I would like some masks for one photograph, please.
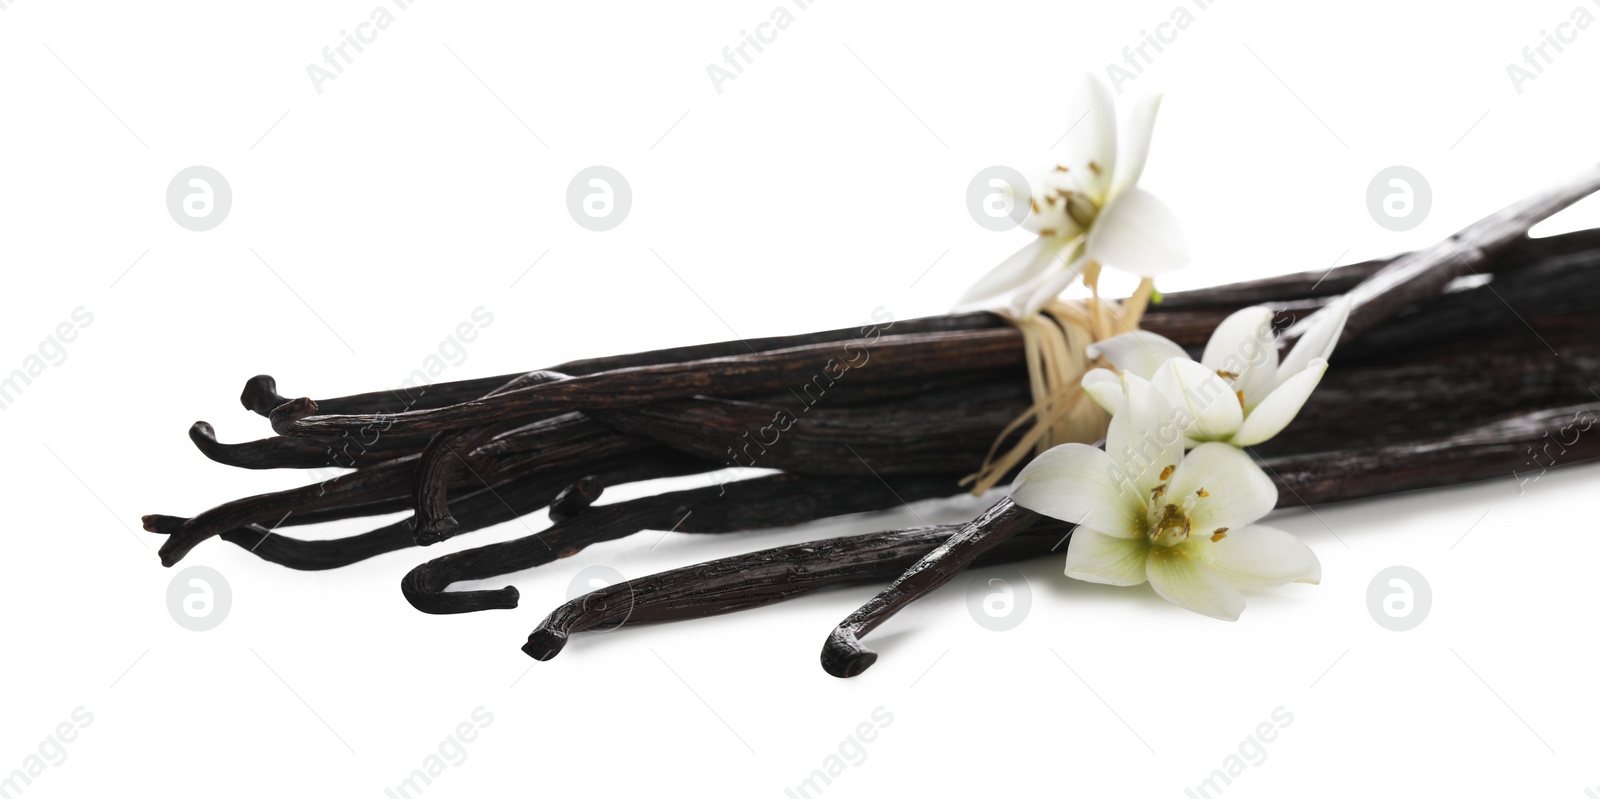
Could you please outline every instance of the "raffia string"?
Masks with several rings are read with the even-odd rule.
[[[1022,333],[1033,403],[998,434],[979,470],[961,480],[961,486],[972,484],[975,496],[984,494],[1027,458],[1066,442],[1092,443],[1105,436],[1110,417],[1082,391],[1080,383],[1085,373],[1098,366],[1110,366],[1101,359],[1090,359],[1085,351],[1091,344],[1137,328],[1146,309],[1151,292],[1151,280],[1145,279],[1131,297],[1121,302],[1103,300],[1097,295],[1098,264],[1083,273],[1093,296],[1082,300],[1055,300],[1030,318],[1017,318],[1003,311],[999,314]],[[1018,430],[1025,430],[1003,453],[999,450]]]

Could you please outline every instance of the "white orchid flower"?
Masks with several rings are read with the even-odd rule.
[[[1170,403],[1187,412],[1193,423],[1186,432],[1186,445],[1192,448],[1206,441],[1220,441],[1239,447],[1255,446],[1280,433],[1296,416],[1319,383],[1351,311],[1348,298],[1342,296],[1332,301],[1280,364],[1272,325],[1273,312],[1265,307],[1248,307],[1229,316],[1214,331],[1198,363],[1191,359],[1181,346],[1157,334],[1138,330],[1109,338],[1087,348],[1090,357],[1105,357],[1118,369],[1151,381]],[[1085,374],[1081,386],[1103,408],[1114,414],[1125,400],[1118,375],[1109,369],[1095,369]]]
[[[1065,574],[1079,580],[1125,586],[1149,582],[1159,595],[1190,610],[1219,619],[1236,620],[1246,604],[1237,588],[1320,582],[1320,564],[1312,550],[1288,532],[1254,523],[1275,507],[1278,491],[1260,467],[1242,450],[1220,443],[1203,443],[1185,456],[1182,434],[1174,420],[1182,415],[1149,382],[1130,374],[1124,377],[1126,401],[1110,422],[1105,451],[1082,444],[1064,444],[1048,450],[1026,466],[1013,485],[1012,498],[1018,505],[1057,519],[1077,523],[1067,553]]]
[[[1136,185],[1144,169],[1161,97],[1156,95],[1137,102],[1124,128],[1119,150],[1116,109],[1110,91],[1093,73],[1087,75],[1077,102],[1071,107],[1087,109],[1067,133],[1069,160],[1035,182],[1029,202],[1031,210],[1021,225],[1038,236],[974,284],[958,302],[960,308],[984,308],[1002,306],[1020,318],[1029,317],[1056,297],[1092,263],[1102,264],[1151,279],[1184,266],[1189,259],[1185,237],[1173,213],[1159,199]]]

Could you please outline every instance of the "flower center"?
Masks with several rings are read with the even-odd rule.
[[[1099,212],[1098,207],[1084,195],[1075,192],[1071,192],[1066,194],[1065,203],[1065,211],[1068,217],[1078,225],[1080,229],[1087,230],[1092,226]]]
[[[1202,488],[1176,502],[1166,500],[1167,484],[1163,482],[1151,492],[1146,535],[1151,544],[1158,547],[1172,547],[1187,541],[1194,531],[1191,513],[1200,502],[1210,497],[1209,492]],[[1218,528],[1209,535],[1211,541],[1215,542],[1224,538],[1228,528]],[[1170,478],[1176,466],[1167,466],[1159,477],[1164,481]]]
[[[1168,502],[1159,510],[1159,516],[1155,518],[1147,532],[1147,536],[1153,545],[1160,547],[1169,547],[1174,546],[1188,539],[1192,528],[1192,521],[1178,505]]]

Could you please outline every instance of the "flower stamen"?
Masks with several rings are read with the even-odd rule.
[[[1148,537],[1154,545],[1164,547],[1175,546],[1188,538],[1192,529],[1192,521],[1183,509],[1174,504],[1168,503],[1162,509],[1160,516],[1147,532]]]
[[[1069,218],[1085,230],[1090,228],[1098,215],[1099,210],[1091,201],[1076,193],[1069,193],[1066,197],[1066,212]]]

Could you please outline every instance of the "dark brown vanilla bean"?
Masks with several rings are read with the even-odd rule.
[[[1350,265],[1167,294],[1163,302],[1150,308],[1145,326],[1184,344],[1203,345],[1209,327],[1194,341],[1192,330],[1204,326],[1197,320],[1218,318],[1211,312],[1191,323],[1180,316],[1167,320],[1169,313],[1194,310],[1231,311],[1248,305],[1333,296],[1348,290],[1397,258],[1385,258]],[[844,342],[867,336],[873,325],[803,334],[728,341],[572,361],[549,368],[554,371],[577,376],[618,369],[730,356],[829,342]],[[517,375],[509,374],[316,400],[325,413],[386,413],[442,407],[480,397]],[[1518,239],[1478,270],[1487,273],[1510,272],[1548,257],[1600,250],[1600,230],[1586,230],[1546,237]],[[879,322],[880,333],[893,330],[896,335],[1001,328],[1003,323],[992,315],[980,312]],[[290,399],[278,393],[275,380],[267,374],[249,379],[240,397],[243,406],[263,416]]]
[[[508,420],[533,414],[583,409],[622,409],[703,394],[731,397],[792,389],[820,378],[838,380],[847,372],[853,380],[887,380],[965,372],[1020,364],[1022,356],[1014,329],[887,337],[842,348],[835,342],[740,356],[617,370],[569,378],[441,408],[388,414],[322,415],[310,399],[292,400],[271,412],[274,429],[285,435],[340,435],[371,427],[392,433],[422,433]]]
[[[406,455],[300,488],[253,496],[216,506],[190,519],[184,529],[168,538],[160,550],[163,565],[172,566],[201,541],[231,529],[251,524],[274,524],[292,515],[386,502],[398,497],[409,499],[419,455]],[[519,470],[566,464],[638,450],[649,443],[614,433],[573,440],[532,452],[497,452],[487,444],[469,458],[473,461],[472,474],[457,477],[459,485],[474,489],[486,481],[491,485],[510,479]],[[533,430],[553,428],[565,436],[582,423],[558,416],[540,423]],[[384,505],[382,510],[357,510],[355,516],[395,509]]]
[[[311,469],[335,467],[355,467],[376,463],[416,451],[423,443],[419,437],[388,437],[368,445],[345,439],[322,440],[281,436],[228,445],[218,441],[213,426],[204,421],[197,421],[189,430],[190,439],[208,459],[224,465],[249,469]]]
[[[343,567],[375,556],[416,546],[408,518],[357,535],[325,540],[304,540],[290,537],[255,524],[225,532],[220,537],[265,560],[298,570],[327,570]],[[457,536],[510,521],[552,503],[555,497],[570,487],[568,474],[542,472],[526,475],[500,487],[466,492],[453,503],[458,524]],[[639,455],[631,455],[591,465],[598,472],[580,479],[596,486],[615,485],[674,476],[701,470],[705,467],[668,450]],[[178,526],[168,522],[157,532],[173,532]]]
[[[1423,343],[1452,339],[1486,330],[1499,330],[1506,336],[1529,335],[1526,328],[1541,326],[1538,320],[1571,315],[1587,322],[1600,312],[1600,251],[1549,258],[1529,268],[1493,278],[1481,286],[1442,295],[1422,308],[1396,317],[1356,339],[1341,344],[1336,358],[1394,357]]]
[[[423,547],[452,537],[459,525],[451,515],[448,503],[448,490],[462,472],[472,470],[467,460],[474,451],[491,440],[518,427],[518,422],[501,422],[470,427],[455,431],[436,434],[423,450],[416,467],[412,494],[415,508],[412,522],[415,542]],[[555,372],[539,371],[517,376],[484,396],[492,396],[561,379],[567,376]]]
[[[1600,346],[1591,331],[1575,332],[1546,329],[1538,336],[1524,329],[1519,336],[1516,331],[1453,342],[1451,348],[1466,351],[1450,354],[1444,346],[1414,351],[1413,357],[1401,362],[1368,366],[1334,364],[1290,426],[1260,447],[1262,452],[1277,455],[1343,449],[1358,444],[1375,447],[1391,443],[1443,437],[1454,431],[1521,409],[1558,406],[1594,398],[1589,387],[1600,387]],[[1563,357],[1552,357],[1545,344],[1558,348]]]
[[[574,599],[556,608],[529,637],[523,652],[543,661],[555,656],[574,633],[591,629],[702,618],[766,605],[830,587],[869,583],[896,577],[962,528],[959,524],[826,539],[743,554],[629,580]],[[1503,480],[1505,491],[1530,491],[1545,469],[1600,460],[1600,403],[1592,402],[1516,414],[1466,429],[1457,429],[1428,442],[1272,457],[1262,463],[1279,488],[1279,509],[1352,500],[1409,490],[1485,480]],[[1051,554],[1061,555],[1072,525],[1045,518],[985,553],[973,565],[1021,560]],[[1542,465],[1526,465],[1531,448]]]
[[[240,395],[240,402],[246,409],[266,417],[271,410],[289,399],[278,393],[275,379],[270,375],[255,375],[247,381]]]
[[[685,533],[718,534],[798,524],[832,516],[891,508],[903,503],[954,494],[959,476],[886,476],[886,482],[870,478],[837,478],[778,474],[592,507],[535,535],[445,555],[417,567],[402,580],[402,592],[414,607],[427,613],[444,614],[516,607],[519,594],[515,588],[446,592],[451,583],[493,577],[536,567],[575,553],[595,543],[618,539],[649,528]]]
[[[605,484],[596,476],[588,476],[563,489],[549,502],[548,517],[553,524],[567,521],[588,508],[601,497]]]
[[[1436,440],[1279,457],[1263,462],[1280,489],[1279,508],[1287,508],[1487,480],[1499,481],[1485,488],[1513,496],[1525,493],[1547,470],[1600,459],[1600,402],[1590,402],[1516,413],[1454,432]]]
[[[759,607],[831,587],[889,581],[961,529],[962,525],[942,525],[828,539],[774,548],[708,562],[611,585],[565,603],[550,614],[529,637],[523,651],[538,660],[548,660],[559,653],[574,632],[705,617]],[[1064,550],[1064,543],[1073,525],[1043,519],[978,558],[973,565],[1015,561]]]
[[[817,366],[839,352],[833,343],[719,360],[673,364],[588,375],[438,409],[392,414],[325,415],[309,400],[295,400],[276,409],[274,426],[281,432],[312,435],[337,434],[364,429],[380,429],[390,433],[433,431],[464,426],[470,418],[485,421],[573,408],[612,409],[636,407],[699,394],[715,394],[726,398],[787,390],[833,375],[827,369],[839,367],[838,359],[828,360],[835,367]],[[1013,328],[962,333],[888,337],[856,351],[865,362],[855,380],[903,379],[915,375],[928,376],[910,364],[916,356],[940,361],[933,374],[957,374],[983,367],[1007,365],[1016,360],[1020,345],[1008,347],[1005,342],[1020,340]],[[1203,339],[1225,314],[1220,310],[1175,312],[1164,319],[1171,327],[1159,328],[1152,317],[1147,328],[1164,333],[1183,332],[1179,344]],[[996,359],[963,360],[964,355],[991,353]],[[1432,283],[1404,283],[1406,294]],[[1494,300],[1494,291],[1480,293],[1478,303]],[[1450,326],[1433,327],[1433,335],[1449,335]],[[952,343],[970,337],[970,347]],[[1457,324],[1475,324],[1470,315]],[[1518,283],[1513,276],[1506,278],[1508,286]],[[1521,284],[1537,286],[1537,282],[1524,279]],[[1593,294],[1590,283],[1580,287]],[[1415,313],[1426,316],[1426,305]]]
[[[1007,498],[998,502],[920,559],[885,589],[839,624],[828,637],[821,654],[821,664],[830,675],[843,678],[855,676],[870,667],[877,659],[877,654],[861,645],[859,638],[873,630],[906,606],[952,579],[984,553],[1031,526],[1040,519],[1039,514],[1017,505]]]
[[[991,314],[979,312],[896,321],[887,318],[861,326],[795,335],[734,340],[571,361],[551,367],[547,370],[569,375],[588,375],[607,371],[736,356],[827,343],[843,344],[857,340],[874,340],[893,329],[894,335],[938,333],[1000,328],[1005,323]],[[347,414],[368,413],[376,414],[437,408],[477,399],[522,373],[431,384],[424,387],[373,392],[315,401],[327,413]],[[241,399],[245,407],[263,416],[290,399],[277,393],[275,380],[266,374],[248,380]]]
[[[758,607],[828,588],[893,579],[961,529],[959,524],[826,539],[747,553],[646,576],[609,586],[558,606],[531,634],[522,651],[543,661],[558,655],[572,634],[592,629],[696,619]],[[1449,434],[1431,442],[1321,453],[1306,453],[1268,459],[1263,464],[1280,488],[1279,508],[1357,499],[1408,490],[1483,480],[1505,480],[1505,490],[1526,491],[1541,473],[1539,467],[1526,467],[1527,448],[1552,447],[1542,462],[1551,467],[1600,460],[1600,438],[1592,428],[1600,418],[1600,405],[1589,403],[1519,414]],[[1021,560],[1052,554],[1063,555],[1072,525],[1045,518],[985,553],[973,565]]]
[[[1600,189],[1600,164],[1594,164],[1562,183],[1536,193],[1465,228],[1433,246],[1400,257],[1378,270],[1347,293],[1352,303],[1341,341],[1352,341],[1409,306],[1438,296],[1455,278],[1488,269],[1491,259],[1522,239],[1535,224]],[[1286,331],[1281,343],[1286,352],[1314,324],[1317,314],[1313,314]]]
[[[1347,292],[1401,256],[1394,256],[1324,269],[1319,269],[1197,289],[1167,293],[1159,304],[1152,307],[1152,312],[1221,308],[1230,310],[1251,305],[1280,303],[1287,298],[1310,299],[1336,296]],[[1543,263],[1552,258],[1600,251],[1600,229],[1589,229],[1538,238],[1524,237],[1508,245],[1504,251],[1492,257],[1479,272],[1506,275]]]
[[[384,435],[369,431],[363,435],[325,439],[280,436],[236,444],[224,444],[217,441],[211,424],[201,421],[190,428],[190,439],[209,459],[226,465],[252,469],[313,469],[330,467],[357,468],[420,452],[431,438],[425,435],[411,436]],[[583,436],[610,434],[607,429],[580,414],[573,413],[528,420],[520,426],[511,428],[482,446],[498,454],[530,451],[540,447],[569,442]]]
[[[405,494],[418,456],[410,455],[295,489],[252,496],[219,505],[191,518],[164,542],[159,552],[163,565],[170,567],[178,562],[195,546],[206,539],[232,529],[252,524],[273,523],[297,513],[354,505],[363,505]],[[151,528],[150,517],[145,517],[146,530]]]
[[[815,475],[848,475],[954,473],[981,461],[999,432],[1031,403],[1022,376],[1007,383],[983,383],[947,389],[912,402],[860,408],[814,406],[793,398],[787,403],[771,404],[731,401],[705,397],[624,411],[595,411],[594,417],[620,431],[646,436],[678,449],[735,466],[770,468]]]
[[[206,421],[196,421],[189,430],[190,441],[208,458],[224,465],[248,469],[301,468],[322,468],[330,465],[331,451],[327,443],[313,440],[278,437],[234,444],[224,444],[217,440],[214,427]]]

